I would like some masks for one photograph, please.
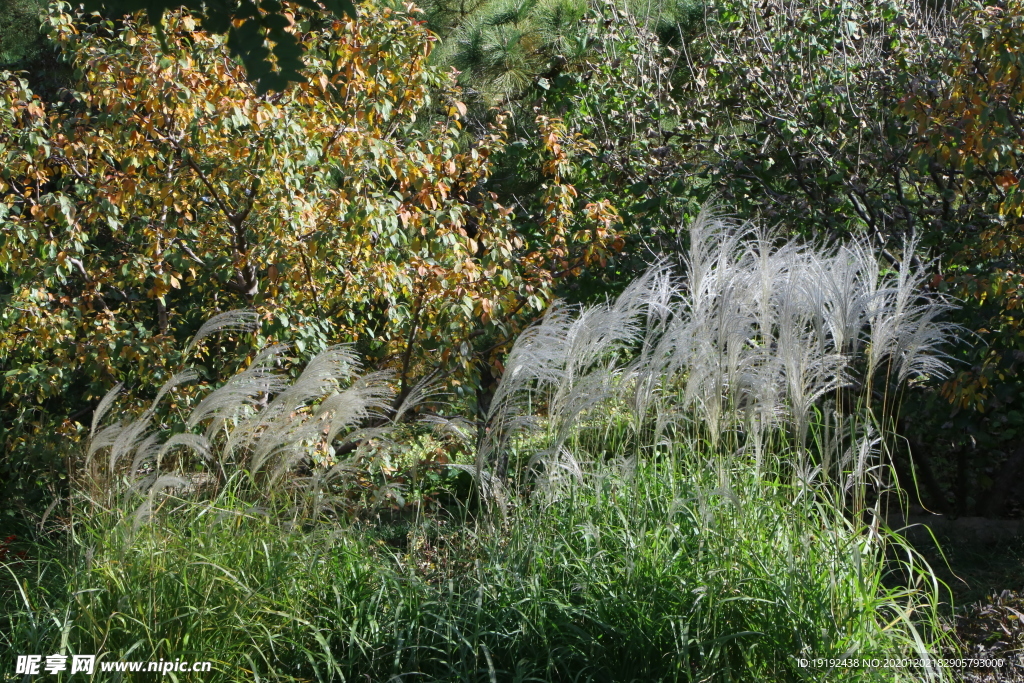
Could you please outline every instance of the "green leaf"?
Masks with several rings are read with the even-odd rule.
[[[649,187],[649,183],[641,181],[634,184],[628,188],[629,192],[635,196],[639,197],[644,195]]]
[[[357,17],[355,6],[351,0],[324,0],[324,4],[327,8],[330,11],[340,18],[342,15],[346,15],[354,19]]]

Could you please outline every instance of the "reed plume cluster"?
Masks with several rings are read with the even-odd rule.
[[[88,480],[95,489],[114,494],[119,490],[118,481],[128,481],[128,490],[149,495],[138,511],[139,518],[151,512],[154,495],[166,488],[183,489],[195,484],[197,472],[204,472],[221,485],[234,476],[244,476],[253,491],[271,492],[288,488],[321,494],[330,481],[347,470],[344,460],[329,467],[309,468],[312,453],[318,449],[332,452],[335,440],[360,443],[385,431],[387,414],[392,408],[392,372],[363,372],[355,352],[347,345],[331,346],[314,357],[293,382],[282,368],[290,347],[277,343],[259,351],[247,367],[196,403],[182,426],[153,425],[161,403],[172,390],[199,377],[193,369],[182,369],[162,386],[149,407],[137,418],[99,426],[121,391],[120,383],[107,393],[95,411],[85,465]],[[229,311],[208,320],[189,344],[186,355],[205,337],[223,331],[252,331],[257,321],[252,311]],[[412,397],[420,398],[419,386]],[[408,408],[403,402],[398,414]]]
[[[850,488],[863,483],[885,449],[900,390],[913,378],[942,378],[951,371],[947,349],[959,329],[941,318],[953,305],[943,296],[926,290],[926,266],[918,259],[916,239],[905,240],[901,257],[890,262],[864,238],[833,246],[801,244],[751,223],[739,223],[707,206],[690,224],[681,277],[666,261],[659,261],[612,302],[576,309],[558,305],[516,341],[488,417],[489,430],[478,455],[478,469],[485,469],[525,431],[543,429],[551,435],[525,464],[544,480],[582,471],[584,463],[565,443],[580,420],[616,405],[626,407],[641,451],[679,443],[681,433],[698,437],[699,448],[714,456],[748,455],[762,468],[769,443],[776,460],[785,455],[793,470],[804,477],[835,477]],[[813,423],[815,449],[807,443]]]
[[[518,481],[527,473],[545,483],[583,479],[588,456],[584,449],[569,447],[583,422],[617,409],[628,413],[633,453],[642,456],[684,447],[721,463],[746,456],[758,472],[784,465],[800,480],[823,479],[855,491],[855,505],[863,507],[864,485],[872,478],[880,485],[899,391],[910,379],[943,377],[951,371],[945,349],[959,329],[941,318],[953,305],[939,294],[925,290],[927,277],[913,238],[904,241],[901,257],[887,263],[865,238],[834,246],[800,244],[752,223],[739,223],[707,206],[691,223],[681,272],[660,259],[612,301],[580,308],[555,303],[539,323],[520,334],[509,355],[475,451],[476,465],[453,464],[472,473],[491,499],[508,479],[510,452],[527,439],[533,450],[514,461],[512,474]],[[95,478],[126,471],[138,491],[184,486],[179,458],[167,458],[176,449],[188,450],[223,482],[233,472],[243,472],[264,490],[301,483],[316,490],[350,466],[344,461],[300,479],[295,473],[317,447],[330,449],[340,434],[351,444],[379,434],[394,393],[388,372],[363,373],[351,348],[334,346],[317,355],[293,383],[278,369],[288,347],[279,344],[260,351],[247,368],[197,403],[179,432],[169,435],[151,427],[160,402],[174,388],[197,377],[187,368],[170,379],[140,418],[98,427],[121,387],[114,388],[96,410],[87,462]],[[217,316],[199,331],[189,350],[210,334],[253,326],[251,313],[233,312]]]

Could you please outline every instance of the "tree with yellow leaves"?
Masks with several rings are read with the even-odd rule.
[[[328,20],[295,6],[289,31],[304,47],[306,80],[278,93],[261,94],[231,57],[224,38],[201,31],[187,13],[168,14],[164,24],[166,50],[140,17],[115,23],[59,7],[49,18],[51,36],[74,61],[80,79],[75,91],[59,103],[41,101],[17,74],[6,74],[0,84],[0,273],[0,361],[5,375],[0,398],[7,452],[16,453],[28,434],[52,425],[62,412],[86,411],[113,381],[160,382],[179,366],[182,343],[210,315],[229,308],[253,307],[264,321],[259,334],[293,342],[300,356],[308,356],[330,343],[353,342],[376,366],[396,369],[402,396],[425,374],[462,386],[500,351],[513,334],[547,305],[555,284],[606,253],[613,246],[616,212],[606,203],[583,204],[565,179],[565,169],[591,148],[554,119],[541,119],[538,148],[548,161],[544,215],[527,222],[486,188],[494,159],[506,144],[502,121],[468,144],[460,142],[463,106],[451,75],[426,64],[433,40],[414,7],[366,6],[358,21]],[[207,354],[231,352],[231,338]]]

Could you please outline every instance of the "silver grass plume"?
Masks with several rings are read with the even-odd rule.
[[[93,419],[91,425],[90,436],[95,437],[98,425],[102,422],[102,420],[113,404],[123,387],[123,383],[117,383],[101,400],[94,412]]]
[[[179,485],[171,474],[164,472],[164,461],[171,452],[184,447],[225,472],[226,468],[244,469],[253,474],[264,473],[264,484],[270,488],[281,480],[297,462],[306,458],[316,442],[329,443],[343,433],[350,438],[370,435],[370,431],[352,431],[365,421],[384,418],[392,406],[391,372],[360,373],[360,363],[349,346],[330,347],[313,358],[293,383],[280,368],[289,348],[277,344],[259,352],[247,368],[199,401],[185,422],[184,431],[164,438],[150,427],[162,399],[174,388],[197,377],[191,369],[177,374],[164,384],[149,407],[136,420],[123,420],[109,426],[99,426],[120,391],[120,385],[107,393],[95,412],[88,452],[90,462],[99,451],[107,451],[106,476],[111,479],[121,463],[132,457],[127,472],[135,490],[150,493],[150,499],[140,510],[139,521],[149,513],[155,488]],[[222,314],[206,324],[189,345],[190,350],[204,336],[227,329],[240,329],[255,320],[251,314],[244,312],[237,315]],[[405,401],[405,409],[430,390],[424,384]]]
[[[550,446],[531,460],[533,464],[543,463],[545,467],[580,467],[562,447],[578,420],[614,395],[623,371],[622,361],[626,351],[642,341],[645,323],[658,318],[660,309],[666,307],[670,296],[666,267],[656,266],[632,283],[612,302],[588,307],[573,315],[574,310],[555,303],[539,324],[524,331],[513,346],[487,416],[487,434],[478,452],[477,471],[482,470],[489,459],[507,446],[512,435],[535,427],[537,422],[527,409],[540,403],[545,406],[552,436]]]
[[[801,272],[790,272],[789,282],[782,289],[782,299],[779,312],[777,353],[784,371],[789,408],[793,419],[794,436],[798,450],[802,455],[805,446],[809,416],[813,407],[822,396],[846,384],[845,369],[845,359],[840,354],[826,353],[821,335],[822,327],[814,323],[822,318],[815,309],[805,305],[807,301],[801,296],[806,290],[806,284],[800,281]]]
[[[268,396],[284,390],[288,385],[288,377],[274,370],[288,350],[287,345],[273,345],[259,352],[246,369],[230,378],[226,383],[203,398],[190,414],[185,426],[189,431],[204,422],[208,423],[205,437],[212,440],[222,428],[233,425],[256,411],[266,403]]]
[[[212,335],[223,331],[252,332],[258,327],[259,317],[255,311],[245,310],[232,310],[213,316],[203,324],[191,340],[184,352],[183,356],[187,357],[200,341]]]
[[[140,450],[144,453],[154,446],[155,440],[148,430],[159,404],[169,391],[182,384],[193,381],[198,375],[194,370],[186,370],[171,377],[160,389],[150,405],[139,418],[134,421],[117,425],[109,432],[105,430],[94,438],[88,449],[88,460],[101,448],[108,448],[107,474],[112,475],[117,467],[117,463],[127,456],[136,455]]]
[[[825,330],[833,353],[844,355],[856,354],[859,350],[870,302],[875,295],[872,284],[876,282],[878,263],[863,242],[857,241],[850,245],[842,245],[832,257],[814,261],[810,274],[822,296],[822,312]]]
[[[949,355],[941,349],[948,342],[951,332],[959,331],[959,326],[943,321],[936,321],[937,317],[952,307],[948,305],[935,305],[922,312],[917,319],[903,328],[896,344],[896,354],[898,361],[898,383],[903,384],[912,376],[943,378],[953,373],[948,361]]]
[[[516,340],[505,363],[505,370],[493,397],[486,418],[486,435],[477,451],[476,472],[483,471],[489,459],[507,446],[510,439],[534,426],[536,419],[531,413],[530,399],[532,390],[559,382],[564,375],[564,364],[566,341],[572,320],[571,309],[555,301],[539,323],[523,331]]]
[[[544,407],[551,439],[533,460],[562,470],[573,456],[561,447],[581,417],[610,400],[621,400],[630,408],[637,434],[654,411],[654,443],[661,443],[666,429],[699,419],[715,442],[728,428],[744,433],[759,462],[765,435],[789,418],[793,442],[802,454],[813,410],[829,393],[855,382],[866,387],[885,363],[892,363],[886,380],[900,385],[914,375],[943,376],[949,372],[948,356],[941,349],[959,329],[938,319],[953,307],[939,295],[923,292],[924,270],[910,267],[918,243],[908,239],[896,271],[882,271],[879,252],[864,239],[829,248],[781,240],[770,230],[722,217],[708,205],[689,226],[690,248],[683,260],[687,278],[680,284],[659,261],[614,302],[577,310],[556,304],[541,323],[525,331],[512,349],[488,418],[488,435],[478,451],[478,472],[517,430],[535,428]],[[826,448],[839,448],[838,436],[831,427]],[[810,463],[797,464],[810,477]]]

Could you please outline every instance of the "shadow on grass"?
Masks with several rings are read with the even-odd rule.
[[[975,660],[1000,661],[1002,665],[995,667],[970,667],[961,673],[964,683],[1024,683],[1024,562],[1024,536],[1011,536],[1001,539],[990,536],[986,538],[939,531],[932,540],[925,534],[914,534],[915,546],[933,567],[938,578],[948,586],[953,601],[944,603],[941,612],[943,619],[955,632],[962,645],[962,657]]]

